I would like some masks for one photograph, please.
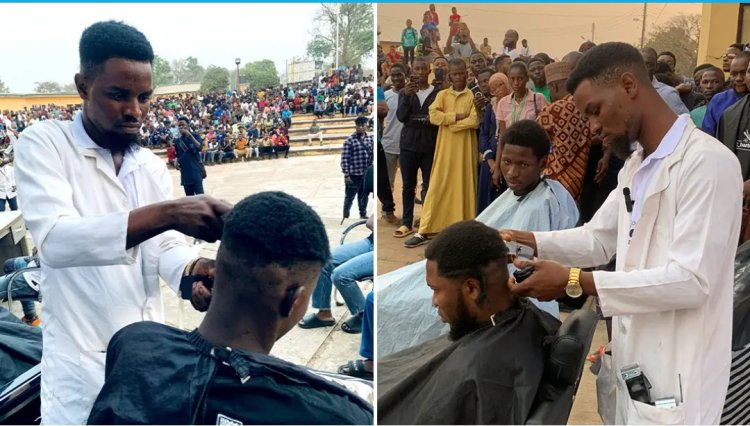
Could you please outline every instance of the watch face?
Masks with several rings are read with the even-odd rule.
[[[572,298],[576,298],[580,297],[583,293],[582,288],[579,284],[570,284],[565,287],[565,291],[568,296]]]

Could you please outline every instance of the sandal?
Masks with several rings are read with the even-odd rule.
[[[408,248],[414,248],[428,243],[429,242],[428,238],[418,233],[416,233],[404,243],[404,246]]]
[[[298,324],[299,327],[305,329],[309,329],[327,327],[335,325],[335,320],[322,320],[315,314],[307,314]]]
[[[358,334],[362,332],[362,314],[358,314],[351,317],[342,323],[341,328],[344,332],[351,334]]]
[[[338,374],[344,375],[371,381],[373,380],[373,372],[367,371],[365,369],[365,360],[359,359],[361,360],[348,361],[347,364],[338,367]]]
[[[393,232],[393,236],[397,238],[403,238],[414,233],[414,230],[407,227],[407,226],[403,225]]]

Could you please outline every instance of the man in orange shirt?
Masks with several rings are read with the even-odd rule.
[[[235,144],[235,153],[237,158],[244,161],[245,159],[250,160],[247,138],[245,134],[244,129],[240,129],[240,133],[237,137]]]

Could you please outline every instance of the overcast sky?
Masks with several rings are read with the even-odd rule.
[[[285,74],[285,61],[295,56],[303,57],[315,23],[311,20],[319,7],[319,3],[279,4],[181,4],[110,3],[106,4],[3,4],[1,10],[0,41],[0,79],[15,93],[32,93],[35,81],[54,81],[64,84],[72,83],[74,74],[78,71],[78,44],[82,31],[93,22],[112,19],[121,20],[136,27],[146,35],[158,55],[168,60],[195,56],[202,66],[215,65],[235,70],[235,58],[241,58],[242,63],[269,58],[274,61],[280,74]]]

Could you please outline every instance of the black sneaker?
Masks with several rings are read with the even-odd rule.
[[[416,233],[411,237],[405,241],[404,246],[408,248],[414,248],[428,243],[429,239],[426,237],[418,233]]]

